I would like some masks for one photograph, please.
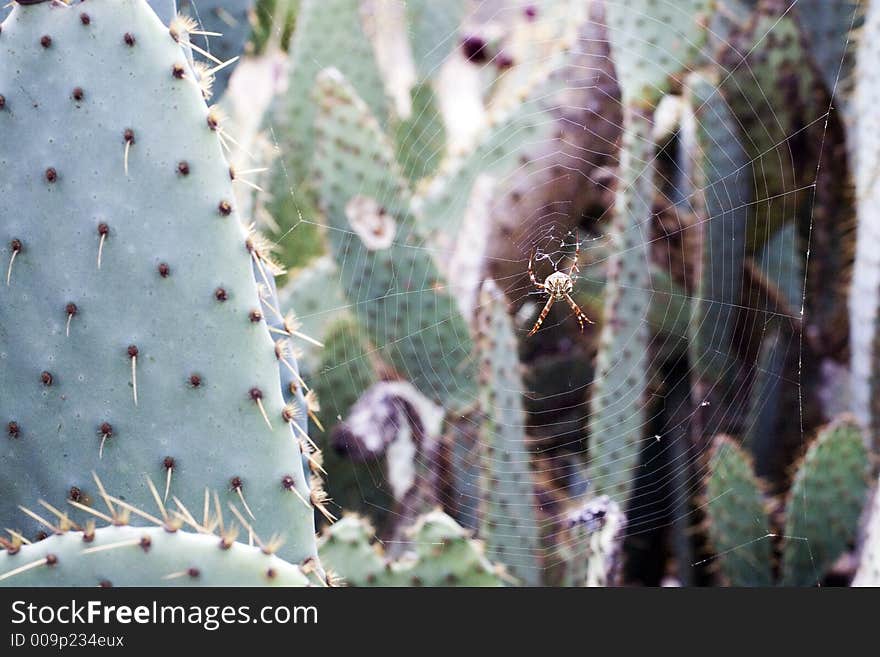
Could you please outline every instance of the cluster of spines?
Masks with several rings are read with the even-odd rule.
[[[292,564],[275,556],[282,542],[277,536],[263,541],[233,504],[229,505],[234,521],[225,520],[219,496],[206,490],[201,519],[174,496],[175,509],[169,508],[151,480],[147,482],[158,510],[158,515],[137,507],[107,492],[97,475],[95,481],[106,510],[85,505],[77,499],[69,499],[67,504],[88,514],[88,520],[81,524],[48,502],[40,500],[41,512],[21,507],[21,511],[47,528],[40,541],[31,542],[18,532],[7,530],[9,538],[0,538],[0,545],[7,555],[0,557],[0,586],[43,586],[52,585],[81,586],[182,585],[191,586],[242,585],[282,585],[286,586],[331,585],[331,579],[322,575],[313,558],[306,558],[301,564]],[[171,536],[177,539],[156,563],[144,559],[169,541]],[[218,565],[213,559],[218,551],[231,555]],[[240,532],[237,521],[246,532],[247,544],[237,542]],[[129,524],[133,516],[146,522],[147,526]]]

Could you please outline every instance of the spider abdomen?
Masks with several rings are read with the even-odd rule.
[[[546,278],[544,283],[545,289],[552,295],[557,298],[561,298],[570,293],[573,288],[573,283],[571,277],[567,274],[558,270]]]

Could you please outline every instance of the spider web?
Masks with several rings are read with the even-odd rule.
[[[750,70],[750,50],[727,62],[715,62],[725,91],[744,78],[761,89],[760,97],[747,98],[754,115],[736,118],[741,143],[756,149],[758,132],[784,135],[771,152],[749,153],[747,170],[736,172],[750,181],[749,221],[766,208],[787,213],[795,234],[790,242],[768,239],[760,250],[733,241],[710,257],[744,282],[738,300],[724,303],[696,293],[692,267],[701,256],[690,237],[700,229],[688,212],[696,196],[711,191],[671,156],[680,137],[678,129],[659,135],[655,158],[643,167],[656,167],[655,187],[689,189],[685,195],[657,194],[649,221],[638,226],[644,248],[644,265],[651,273],[651,311],[639,320],[649,326],[650,344],[628,347],[647,350],[648,391],[642,402],[637,487],[626,509],[626,582],[683,585],[709,583],[713,561],[758,542],[779,542],[779,532],[766,517],[755,518],[753,539],[718,555],[694,536],[715,500],[703,497],[711,435],[694,435],[694,426],[732,432],[738,444],[759,430],[770,456],[762,476],[776,481],[781,495],[788,482],[780,475],[819,425],[831,418],[840,400],[833,394],[823,407],[815,401],[828,386],[822,380],[841,370],[846,347],[819,351],[822,373],[810,362],[817,354],[809,339],[826,335],[826,327],[809,318],[810,295],[822,291],[810,277],[811,248],[815,248],[817,189],[829,152],[825,139],[840,143],[839,118],[829,100],[806,116],[794,130],[773,110],[772,94]],[[581,548],[564,529],[566,519],[594,495],[590,472],[590,412],[609,263],[617,244],[611,239],[615,192],[621,193],[616,165],[623,126],[613,67],[604,45],[582,29],[576,44],[588,63],[567,63],[560,113],[552,118],[569,132],[582,131],[579,140],[526,145],[538,156],[490,176],[492,193],[484,214],[488,232],[473,247],[485,249],[479,277],[494,279],[506,296],[518,338],[524,389],[524,451],[506,457],[531,464],[536,491],[537,531],[546,539],[540,551],[541,580],[559,584],[565,563]],[[456,41],[466,34],[486,34],[490,44],[502,44],[487,62],[454,64],[468,75],[442,87],[449,104],[473,102],[468,94],[477,79],[484,104],[509,76],[543,60],[550,37],[536,31],[530,44],[536,61],[520,60],[509,70],[498,72],[497,58],[512,31],[532,9],[547,35],[559,34],[561,17],[553,12],[560,2],[474,1],[464,25],[448,36]],[[724,323],[735,345],[730,394],[720,402],[714,395],[695,396],[696,363],[688,352],[690,310],[696,302],[721,305],[724,312],[706,315]],[[392,500],[385,458],[359,462],[348,485],[360,502],[360,510],[376,518],[388,545],[401,538],[388,528],[422,511],[408,497]],[[577,244],[581,254],[573,298],[596,324],[581,332],[566,303],[555,303],[537,335],[526,337],[547,297],[530,283],[526,270],[531,257],[538,280],[570,266]],[[436,497],[465,527],[478,528],[480,493],[473,482],[446,481]],[[458,431],[445,431],[460,438],[459,462],[480,470],[476,416],[458,418]],[[282,247],[324,228],[321,216],[303,210],[294,227],[274,239]],[[788,297],[756,278],[759,272],[781,272],[793,258],[802,269],[791,274],[799,283]],[[412,465],[417,487],[436,485],[427,475],[450,467],[419,449]],[[438,262],[451,259],[453,248],[412,241],[409,232],[399,231],[393,239]],[[344,358],[334,366],[375,368],[374,358],[390,345],[374,345],[365,355],[352,343],[357,362]],[[330,321],[334,312],[350,313],[354,306],[343,298],[335,309],[297,315],[307,327]],[[804,171],[799,146],[807,133],[820,138],[810,173]],[[783,3],[777,19],[758,40],[755,49],[797,11],[797,0]],[[486,128],[483,116],[449,136],[459,145]],[[735,176],[714,182],[713,194],[736,199]],[[456,190],[463,208],[475,204],[471,188]],[[655,124],[663,123],[666,108],[656,107]],[[290,263],[292,280],[306,261]],[[756,424],[774,411],[771,427]],[[487,156],[486,171],[494,171],[496,162]],[[609,435],[603,441],[624,440],[624,435]],[[773,186],[780,177],[786,181],[781,191]],[[328,449],[333,427],[322,438]],[[396,373],[405,380],[411,373],[404,368]],[[301,194],[290,180],[289,195]],[[521,564],[532,568],[524,550]],[[743,271],[742,260],[757,271]],[[810,542],[796,535],[785,540]],[[536,126],[548,117],[535,115]]]

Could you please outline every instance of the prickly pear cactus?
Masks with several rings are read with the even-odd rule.
[[[424,83],[414,87],[411,94],[412,104],[411,114],[406,120],[398,121],[394,126],[394,138],[396,158],[408,180],[414,182],[424,178],[436,170],[443,156],[445,147],[445,129],[436,102],[435,94],[430,84]]]
[[[420,517],[408,531],[413,549],[396,560],[387,559],[378,543],[372,543],[373,529],[364,519],[353,515],[346,516],[334,525],[326,529],[319,540],[319,552],[328,569],[342,580],[343,584],[360,587],[413,586],[449,586],[494,587],[504,585],[503,571],[490,563],[484,555],[482,544],[469,537],[468,532],[441,511],[432,511]]]
[[[628,120],[621,154],[621,171],[611,235],[614,250],[609,260],[605,297],[605,309],[596,364],[596,377],[591,388],[590,445],[590,478],[598,494],[607,494],[624,508],[636,485],[636,471],[643,442],[644,420],[644,398],[647,382],[647,347],[649,336],[648,326],[644,320],[650,306],[651,290],[647,248],[653,190],[651,162],[654,156],[650,138],[649,119]]]
[[[405,4],[411,47],[417,70],[421,78],[427,79],[437,75],[438,70],[448,55],[459,44],[458,29],[466,10],[467,0],[409,0]]]
[[[647,386],[647,363],[648,327],[644,320],[649,312],[651,293],[649,249],[654,188],[654,150],[652,136],[652,112],[659,99],[669,91],[674,79],[686,73],[699,58],[699,49],[705,38],[704,24],[710,0],[690,0],[673,4],[657,0],[637,0],[629,3],[610,3],[606,8],[609,41],[624,105],[624,128],[613,223],[609,232],[613,251],[608,264],[603,322],[596,364],[596,378],[591,390],[592,404],[590,424],[590,473],[597,493],[606,493],[624,509],[637,484],[635,474],[641,449],[644,424],[644,396]]]
[[[808,58],[795,18],[784,13],[785,7],[779,2],[763,2],[717,56],[723,70],[731,72],[721,82],[722,91],[739,123],[741,134],[749,136],[741,140],[751,162],[751,172],[746,172],[754,188],[747,233],[746,250],[757,250],[807,202],[808,195],[803,185],[814,182],[809,153],[799,144],[798,136],[804,125],[811,122],[826,109],[813,103],[815,78],[810,67],[802,65]]]
[[[328,228],[328,235],[344,290],[358,320],[383,359],[392,364],[426,396],[453,409],[471,404],[476,396],[473,367],[470,361],[471,344],[466,326],[447,287],[424,245],[409,207],[409,193],[393,157],[392,149],[369,110],[338,71],[324,70],[318,77],[315,102],[320,108],[316,125],[315,179]]]
[[[98,494],[90,478],[92,471],[132,504],[153,503],[145,477],[167,482],[167,496],[199,500],[206,487],[244,509],[257,536],[281,535],[285,543],[278,554],[295,563],[315,556],[313,511],[299,447],[288,424],[275,343],[267,327],[253,268],[257,256],[234,208],[229,169],[219,145],[216,116],[208,110],[183,52],[144,0],[92,0],[68,7],[50,3],[15,7],[2,26],[0,85],[5,101],[0,113],[0,208],[3,258],[7,276],[0,289],[0,416],[8,438],[0,443],[4,488],[0,518],[31,537],[38,528],[31,522],[17,524],[16,504],[30,505],[40,498],[93,504]]]
[[[300,326],[300,331],[322,344],[327,342],[329,333],[336,322],[349,320],[350,316],[345,295],[339,283],[338,267],[330,256],[322,256],[313,260],[305,267],[299,270],[289,282],[279,290],[279,300],[282,308],[291,308]],[[301,364],[307,372],[315,372],[323,356],[321,347],[311,342],[304,342],[299,345],[301,353]]]
[[[734,376],[731,366],[732,328],[735,324],[741,286],[744,255],[743,243],[748,215],[750,185],[742,170],[749,164],[746,154],[739,142],[738,124],[718,90],[717,77],[696,73],[688,76],[686,83],[686,105],[680,133],[681,145],[686,163],[683,168],[693,187],[688,196],[694,211],[694,227],[688,232],[694,236],[697,255],[694,274],[696,289],[691,305],[690,340],[690,363],[696,379],[697,395],[706,396],[710,388],[723,396]]]
[[[196,57],[205,63],[210,69],[242,55],[252,30],[250,16],[255,4],[254,0],[177,0],[178,8],[182,14],[189,16],[198,22],[200,31],[216,33],[222,36],[207,36],[195,35],[191,38],[193,43],[207,54],[197,53]],[[212,91],[214,97],[219,98],[225,90],[237,61],[218,70],[214,76]]]
[[[848,96],[852,86],[852,74],[855,62],[854,30],[861,27],[864,17],[865,7],[869,4],[858,0],[799,0],[796,6],[796,15],[800,26],[805,35],[805,42],[824,82],[828,90],[834,93],[836,101],[844,104],[844,114],[849,112],[849,100]]]
[[[693,69],[701,54],[700,50],[706,39],[706,25],[712,9],[713,0],[680,0],[674,3],[663,0],[631,0],[624,2],[607,2],[606,11],[612,53],[624,103],[628,105],[635,103],[651,108],[668,92],[675,79]]]
[[[534,586],[541,584],[542,566],[541,531],[536,511],[535,485],[531,470],[531,455],[526,443],[523,401],[524,389],[519,371],[518,348],[505,297],[493,280],[487,279],[483,284],[478,303],[476,325],[476,339],[479,356],[480,407],[485,418],[481,428],[480,447],[482,451],[482,499],[480,535],[486,541],[490,559],[505,562],[512,574],[525,585]]]
[[[791,586],[815,585],[834,562],[855,539],[861,513],[867,498],[867,484],[870,467],[869,456],[857,424],[850,417],[837,421],[822,430],[810,446],[798,468],[789,495],[786,511],[785,540],[781,584]]]
[[[305,568],[285,561],[276,556],[267,554],[259,547],[225,540],[210,533],[197,533],[180,530],[170,531],[163,527],[108,526],[98,529],[70,530],[29,545],[9,546],[0,557],[0,586],[29,587],[63,586],[68,587],[101,587],[148,586],[155,587],[194,586],[306,586],[315,582]]]
[[[272,187],[279,194],[285,194],[302,183],[308,174],[314,146],[314,132],[315,118],[321,113],[312,95],[318,73],[324,68],[333,67],[341,71],[375,116],[383,121],[387,111],[383,83],[374,59],[372,47],[363,29],[358,0],[302,0],[298,11],[296,29],[290,46],[289,63],[290,75],[286,94],[272,111],[271,130],[281,149],[283,167],[276,169],[277,178]],[[285,221],[285,217],[276,217],[284,230],[290,227]]]
[[[761,490],[753,472],[750,459],[730,437],[720,436],[715,441],[710,459],[706,488],[706,510],[709,533],[721,572],[727,582],[734,586],[771,586],[772,543]]]
[[[521,159],[529,148],[560,148],[556,137],[558,126],[551,113],[559,107],[554,94],[564,87],[562,63],[566,61],[567,51],[561,44],[559,49],[531,79],[519,90],[523,101],[515,105],[495,108],[488,118],[488,126],[472,149],[465,152],[452,154],[443,159],[434,175],[419,182],[413,201],[413,207],[424,229],[442,252],[446,249],[451,250],[459,233],[473,186],[481,175],[503,177],[522,164]]]

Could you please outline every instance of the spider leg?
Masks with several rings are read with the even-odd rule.
[[[578,265],[580,249],[579,231],[580,230],[576,229],[576,250],[574,256],[574,261],[571,268],[569,272],[569,277],[573,279],[576,277],[574,275],[580,271]]]
[[[581,331],[583,331],[584,323],[594,324],[594,322],[588,318],[570,296],[566,294],[565,298],[575,315],[579,323]]]
[[[528,337],[530,337],[536,333],[542,324],[555,300],[555,298],[551,295],[546,304],[540,314],[536,322],[531,330],[528,334]]]
[[[544,284],[538,282],[535,276],[533,269],[533,264],[534,250],[531,255],[529,260],[528,271],[531,281],[538,289],[544,290],[545,288]]]

